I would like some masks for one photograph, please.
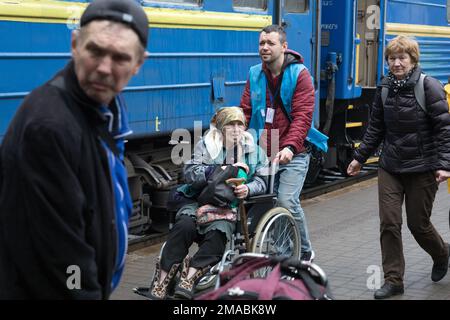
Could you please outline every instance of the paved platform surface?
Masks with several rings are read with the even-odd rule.
[[[349,300],[372,300],[376,281],[377,271],[380,271],[381,285],[383,281],[379,236],[378,200],[377,193],[377,179],[375,178],[341,190],[304,201],[303,206],[306,213],[311,239],[316,255],[315,261],[326,273],[329,279],[331,289],[336,299]],[[433,283],[430,278],[432,263],[431,258],[417,244],[406,226],[406,218],[404,212],[403,236],[406,267],[405,280],[405,294],[390,299],[415,300],[450,300],[450,271],[444,279],[437,283]],[[153,273],[155,261],[161,245],[154,245],[128,254],[127,263],[121,283],[110,299],[117,300],[137,300],[144,299],[131,292],[132,288],[138,286],[148,286]],[[449,218],[450,200],[450,195],[447,191],[447,185],[442,183],[437,194],[433,210],[432,221],[434,225],[446,242],[450,242]]]

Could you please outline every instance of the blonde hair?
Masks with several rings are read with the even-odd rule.
[[[408,53],[411,58],[411,62],[416,65],[419,61],[420,52],[419,50],[419,46],[416,40],[412,38],[405,36],[401,35],[394,38],[390,41],[386,47],[385,52],[385,60],[388,61],[388,57],[393,54],[400,53]]]
[[[211,124],[213,124],[217,129],[222,130],[224,126],[230,123],[230,122],[237,121],[241,122],[245,127],[246,125],[246,119],[244,114],[241,108],[239,107],[234,106],[232,107],[224,107],[218,110],[211,120]]]

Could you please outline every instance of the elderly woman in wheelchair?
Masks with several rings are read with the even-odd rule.
[[[174,291],[174,298],[191,299],[195,283],[203,276],[208,269],[220,260],[225,250],[227,241],[230,241],[235,230],[238,199],[243,199],[253,195],[264,194],[267,189],[267,167],[268,161],[266,155],[254,142],[253,138],[246,130],[245,116],[239,107],[228,107],[218,110],[211,121],[210,130],[200,142],[195,146],[193,159],[186,163],[184,170],[186,184],[177,189],[186,197],[193,199],[192,203],[186,204],[178,210],[175,223],[172,228],[156,265],[155,273],[147,296],[152,299],[166,299],[171,284],[176,280],[177,272],[181,270],[180,276]],[[191,257],[187,254],[194,241],[199,243],[198,251]]]

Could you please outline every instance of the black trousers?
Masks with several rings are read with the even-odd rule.
[[[164,248],[161,259],[161,268],[165,271],[169,271],[172,265],[177,263],[181,263],[188,253],[190,247],[194,242],[194,241],[199,243],[199,248],[191,260],[190,266],[197,269],[203,268],[207,266],[212,266],[220,260],[225,250],[227,241],[225,233],[217,230],[210,231],[204,235],[199,235],[197,231],[196,224],[193,218],[186,215],[180,215],[177,219],[169,234],[168,239]]]
[[[385,282],[397,285],[402,285],[405,269],[401,231],[402,223],[402,204],[405,203],[407,225],[418,244],[431,256],[434,262],[446,262],[449,254],[448,247],[430,221],[433,204],[438,187],[433,172],[393,174],[378,168],[378,184],[380,227],[380,237],[382,260]]]

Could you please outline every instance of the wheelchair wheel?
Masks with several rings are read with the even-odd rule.
[[[257,225],[255,233],[252,242],[252,252],[268,255],[285,256],[299,258],[300,248],[301,242],[298,229],[295,220],[291,214],[287,209],[281,207],[277,207],[266,212]]]
[[[210,268],[206,274],[201,277],[198,283],[197,283],[195,287],[195,291],[196,293],[201,292],[210,288],[214,287],[215,284],[217,279],[218,273],[218,264],[216,264],[216,265]]]
[[[236,254],[235,250],[233,245],[229,250],[226,251],[219,262],[208,270],[208,271],[199,281],[195,287],[196,294],[197,293],[210,289],[219,287],[218,277],[219,273],[223,271],[231,265],[231,260]]]

